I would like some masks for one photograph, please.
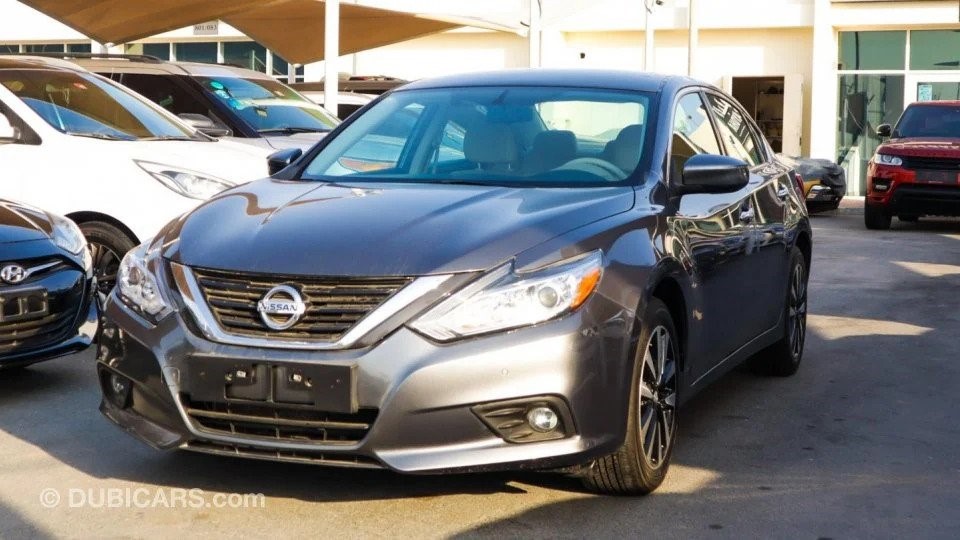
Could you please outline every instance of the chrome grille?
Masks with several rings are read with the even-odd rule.
[[[325,342],[337,341],[359,321],[410,282],[412,278],[402,277],[374,278],[322,278],[238,273],[194,268],[193,272],[204,299],[219,326],[225,331],[235,335],[263,338]],[[280,285],[287,285],[295,288],[302,296],[307,309],[302,318],[290,328],[283,330],[271,330],[261,319],[256,306],[268,291]]]
[[[360,409],[356,414],[323,412],[308,408],[301,408],[265,403],[228,403],[191,401],[188,396],[182,396],[181,401],[188,416],[202,431],[236,437],[273,440],[334,446],[355,444],[364,438],[377,416],[377,409]]]

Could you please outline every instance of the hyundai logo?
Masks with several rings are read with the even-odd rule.
[[[300,320],[306,310],[306,306],[300,294],[295,288],[285,285],[280,285],[267,292],[257,304],[257,309],[263,322],[270,328],[276,330],[284,330],[290,328]]]
[[[28,275],[24,267],[18,264],[8,264],[0,269],[0,280],[10,284],[17,284],[23,281]]]

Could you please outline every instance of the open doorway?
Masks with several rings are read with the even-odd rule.
[[[745,108],[750,113],[775,152],[782,152],[784,147],[783,143],[784,125],[784,77],[732,77],[732,94]]]

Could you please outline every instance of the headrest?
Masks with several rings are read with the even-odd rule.
[[[560,130],[547,130],[539,133],[535,136],[532,146],[532,150],[536,152],[543,152],[565,156],[572,156],[576,154],[577,146],[576,136],[572,131]]]
[[[613,152],[611,159],[614,164],[621,169],[627,172],[632,172],[637,166],[640,160],[641,153],[644,134],[644,126],[640,124],[633,124],[625,127],[621,130],[614,141]]]
[[[482,164],[498,164],[513,163],[517,161],[519,153],[514,135],[506,124],[481,124],[468,129],[464,136],[464,154],[467,160]]]

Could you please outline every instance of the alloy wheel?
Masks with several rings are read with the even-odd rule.
[[[97,284],[98,292],[104,295],[108,295],[115,285],[121,260],[118,254],[109,247],[103,244],[95,242],[90,242],[89,247],[91,254],[94,273],[97,280]]]
[[[806,326],[807,306],[807,286],[802,265],[796,264],[791,279],[790,292],[788,302],[789,341],[791,354],[795,361],[800,358],[804,343]]]
[[[674,437],[676,424],[677,386],[677,363],[671,336],[669,330],[663,326],[658,326],[652,331],[645,349],[639,386],[640,405],[639,412],[640,441],[646,463],[652,469],[657,469],[665,463]]]

